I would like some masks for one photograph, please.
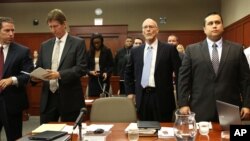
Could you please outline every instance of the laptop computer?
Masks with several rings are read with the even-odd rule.
[[[238,106],[228,103],[218,100],[216,100],[216,104],[219,118],[219,122],[221,126],[222,130],[226,131],[230,130],[230,125],[240,125],[245,124],[243,125],[249,124],[249,121],[241,121],[240,113],[240,109],[239,106]]]

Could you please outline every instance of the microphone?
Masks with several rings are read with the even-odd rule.
[[[81,124],[82,120],[82,116],[86,114],[87,113],[87,109],[85,108],[81,108],[80,111],[80,113],[76,121],[75,122],[74,126],[73,127],[73,131],[77,126],[79,124]]]

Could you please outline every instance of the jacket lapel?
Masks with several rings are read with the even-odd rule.
[[[206,40],[205,39],[202,43],[201,41],[201,52],[210,70],[211,71],[215,74],[213,75],[216,75],[213,68],[210,56],[208,48],[208,45]]]
[[[226,61],[226,59],[228,55],[230,47],[227,43],[228,42],[223,41],[222,44],[222,52],[219,66],[218,71],[218,76],[221,71]]]
[[[4,63],[4,67],[3,76],[5,75],[6,71],[10,64],[13,64],[11,63],[12,61],[15,57],[15,51],[16,53],[15,45],[12,43],[11,43],[8,50],[8,55],[7,53],[6,59]]]
[[[162,46],[163,44],[159,41],[158,40],[158,44],[156,56],[155,69],[156,70],[156,67],[157,69],[159,62],[160,57],[161,59],[162,51]],[[155,72],[156,72],[157,71],[155,71]]]
[[[69,49],[70,49],[71,43],[71,38],[69,34],[68,37],[67,37],[63,52],[62,53],[60,61],[58,68],[58,71],[61,66],[67,54]]]

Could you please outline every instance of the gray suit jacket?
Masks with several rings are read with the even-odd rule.
[[[250,107],[249,86],[250,77],[249,76],[250,72],[246,58],[243,52],[243,48],[241,45],[228,41],[223,40],[222,47],[223,45],[220,63],[217,76],[216,75],[213,69],[211,61],[209,54],[208,45],[206,39],[205,41],[194,44],[188,46],[185,54],[183,60],[182,65],[179,71],[179,86],[178,88],[179,96],[178,102],[179,106],[185,106],[189,105],[192,111],[196,113],[196,120],[199,121],[203,120],[206,121],[217,121],[218,117],[216,107],[216,100],[220,100],[237,105],[246,107]],[[243,103],[241,100],[242,97]]]
[[[62,55],[60,61],[58,69],[61,77],[58,82],[59,84],[59,90],[61,103],[60,108],[64,110],[61,110],[66,113],[75,111],[79,111],[83,106],[85,106],[82,88],[81,83],[81,76],[86,75],[86,62],[84,57],[86,52],[85,41],[82,39],[69,35],[68,35]],[[45,69],[51,69],[51,62],[53,50],[55,42],[55,38],[49,40],[42,43],[39,53],[37,67],[41,67]],[[45,109],[48,101],[49,89],[49,81],[44,81],[42,88],[41,100],[40,102],[41,104],[40,109],[42,113]]]

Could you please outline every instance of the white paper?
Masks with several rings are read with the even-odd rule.
[[[30,76],[38,78],[42,80],[48,81],[48,79],[45,79],[44,76],[45,75],[49,73],[44,69],[40,67],[34,70],[30,73]]]
[[[126,134],[130,129],[137,129],[138,128],[137,123],[130,123],[125,129]]]
[[[173,128],[169,127],[161,127],[161,128],[158,132],[158,138],[169,138],[174,137],[174,132]]]
[[[61,130],[67,132],[69,133],[67,134],[71,134],[73,132],[73,134],[79,134],[79,129],[77,126],[76,129],[73,131],[73,125],[67,125]],[[82,134],[85,134],[86,132],[86,127],[87,127],[86,123],[82,123]]]
[[[95,131],[97,129],[103,129],[105,131],[110,131],[110,130],[113,126],[113,124],[92,124],[89,126],[87,126],[87,131]]]

